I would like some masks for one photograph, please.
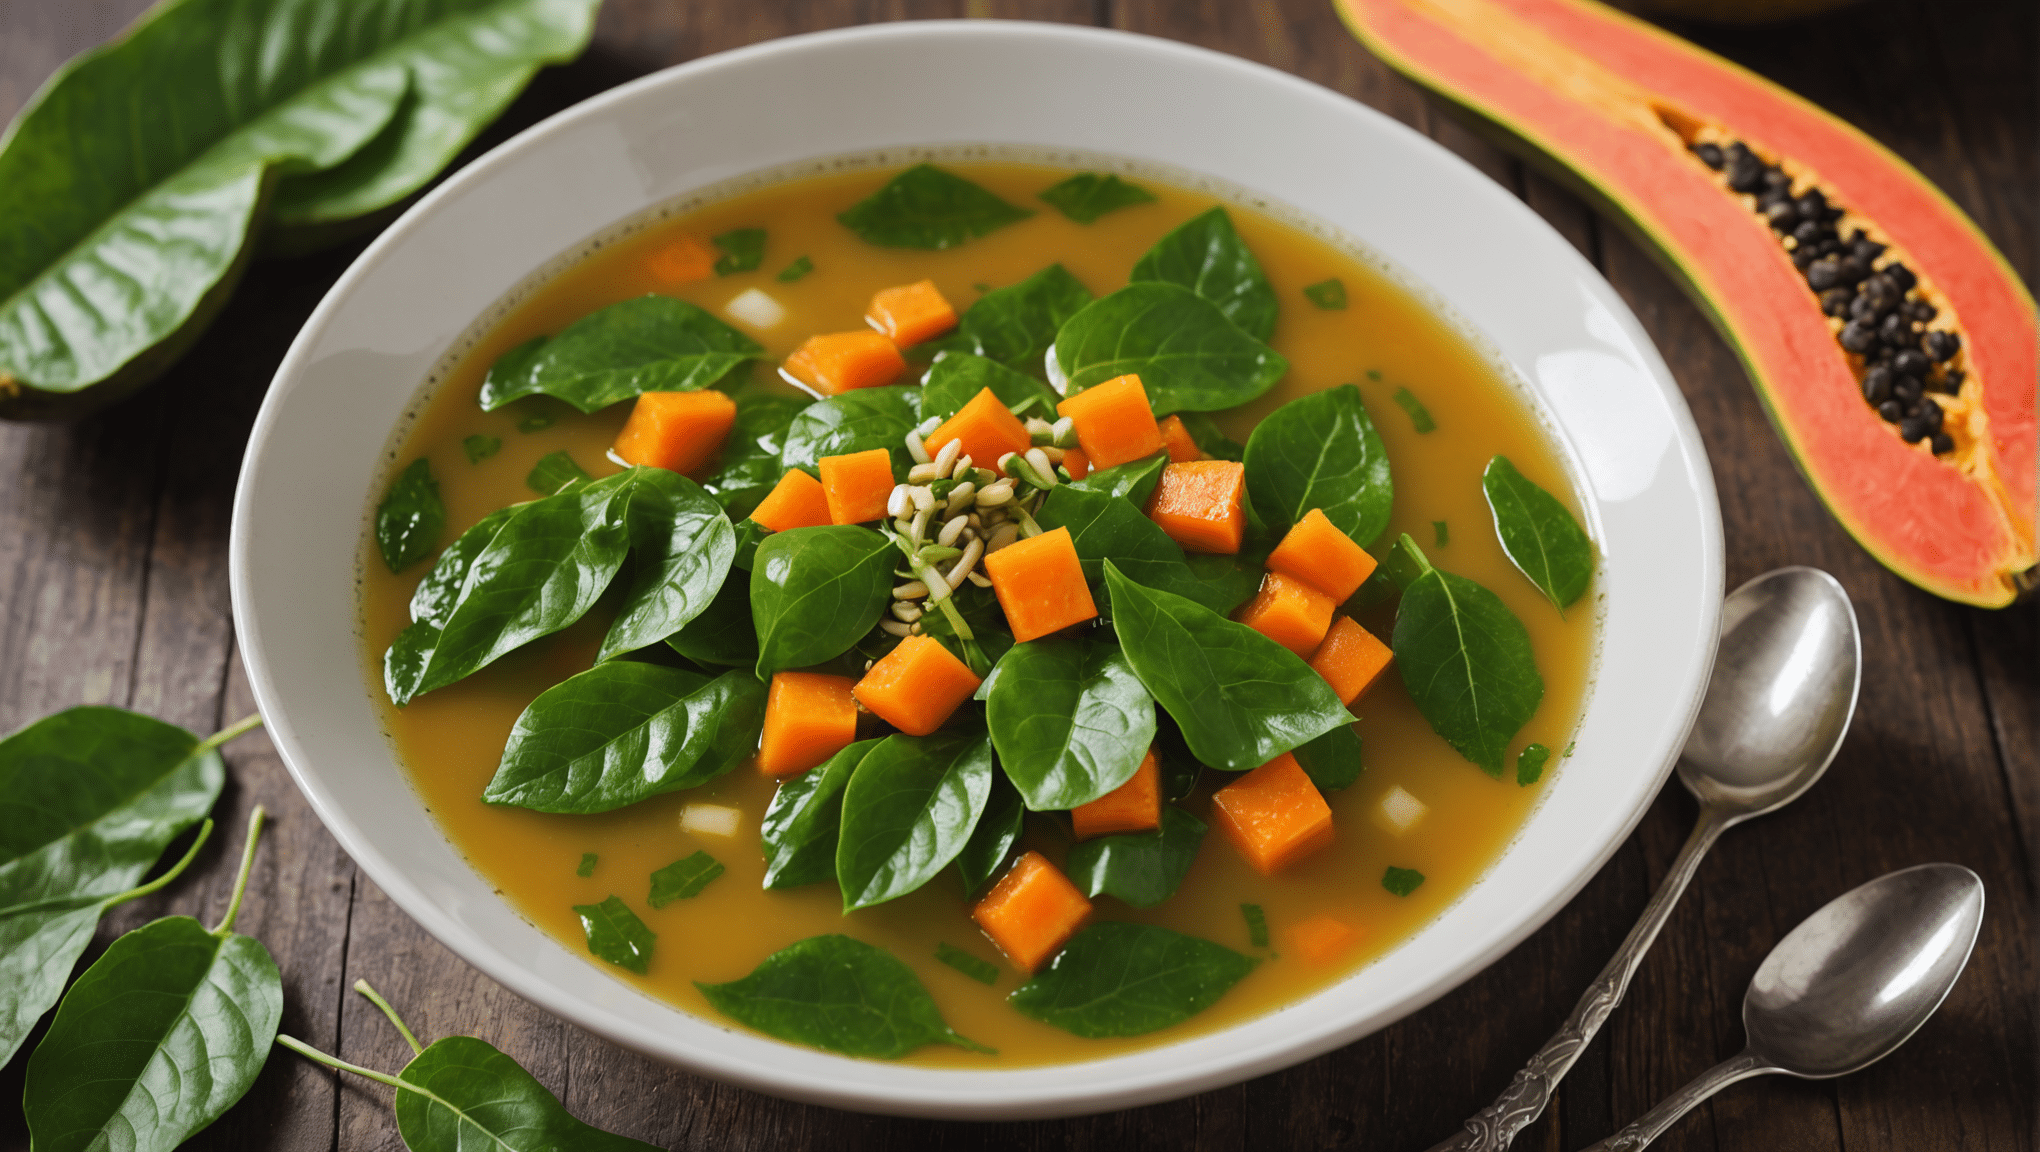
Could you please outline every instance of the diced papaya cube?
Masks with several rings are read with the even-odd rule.
[[[1297,860],[1330,844],[1334,834],[1330,807],[1291,753],[1285,753],[1218,790],[1212,798],[1214,819],[1247,862],[1264,875],[1271,875]]]
[[[1071,418],[1077,439],[1091,467],[1103,469],[1151,455],[1163,448],[1162,436],[1139,376],[1128,374],[1100,383],[1058,403],[1057,414]]]
[[[1097,610],[1067,526],[1024,539],[984,556],[984,568],[1017,642],[1025,642],[1097,616]]]
[[[1159,765],[1155,752],[1150,748],[1132,778],[1111,792],[1071,810],[1076,839],[1083,840],[1098,836],[1151,830],[1160,826],[1161,792]]]
[[[970,455],[976,464],[1004,474],[996,462],[1007,453],[1027,451],[1031,444],[1031,437],[1025,426],[1005,405],[988,386],[932,432],[924,442],[929,453],[937,455],[950,441],[961,440],[961,454]]]
[[[1204,459],[1205,455],[1185,426],[1180,417],[1172,414],[1159,422],[1163,445],[1167,449],[1171,463],[1185,463]]]
[[[920,736],[932,733],[978,688],[982,680],[934,638],[924,634],[909,636],[872,666],[853,688],[853,695],[866,709],[909,735]]]
[[[665,283],[674,284],[706,279],[712,275],[717,253],[708,242],[691,235],[685,235],[656,250],[647,257],[646,266],[653,276]]]
[[[882,334],[868,330],[814,336],[802,343],[783,363],[782,374],[798,384],[821,396],[834,396],[850,390],[891,384],[905,370],[906,364],[897,347]]]
[[[1264,574],[1261,587],[1254,599],[1237,611],[1235,619],[1275,641],[1307,661],[1327,636],[1336,606],[1332,598],[1311,585],[1278,572]]]
[[[1091,470],[1088,459],[1081,448],[1064,449],[1062,467],[1067,470],[1072,480],[1083,480]]]
[[[646,465],[683,473],[697,470],[717,452],[736,419],[736,404],[727,394],[710,389],[685,392],[646,392],[639,395],[612,449],[616,457],[631,465]]]
[[[1323,640],[1308,660],[1310,667],[1321,675],[1344,703],[1349,705],[1372,686],[1392,660],[1392,650],[1371,633],[1346,616],[1339,616],[1332,623]]]
[[[958,321],[957,312],[936,288],[932,280],[924,280],[916,283],[884,289],[874,295],[866,312],[867,322],[899,347],[905,347],[925,341],[954,327]]]
[[[777,778],[806,772],[855,740],[858,713],[850,678],[816,673],[781,671],[772,676],[757,761],[760,772]]]
[[[1313,965],[1323,965],[1339,958],[1349,951],[1359,936],[1359,932],[1346,923],[1331,916],[1320,914],[1297,924],[1287,932],[1294,951],[1306,962]]]
[[[882,447],[860,452],[819,458],[818,467],[831,522],[835,524],[859,524],[883,518],[895,483],[890,452]]]
[[[1285,535],[1266,560],[1266,567],[1312,584],[1341,604],[1349,599],[1378,566],[1376,560],[1318,509],[1310,509]]]
[[[1029,973],[1035,970],[1063,946],[1088,916],[1092,906],[1079,889],[1037,851],[1029,851],[1023,854],[972,911],[973,918],[1004,954]]]
[[[1233,461],[1213,460],[1166,464],[1146,507],[1146,514],[1186,551],[1235,555],[1239,551],[1246,526],[1244,465]]]
[[[749,518],[776,532],[797,528],[821,526],[833,523],[824,486],[806,471],[796,468],[788,471],[773,489],[751,512]]]

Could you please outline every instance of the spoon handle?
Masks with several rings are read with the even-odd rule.
[[[1734,822],[1733,817],[1713,807],[1703,806],[1700,819],[1640,918],[1627,937],[1555,1035],[1537,1052],[1491,1105],[1465,1121],[1461,1131],[1433,1148],[1430,1152],[1499,1152],[1544,1111],[1557,1085],[1621,999],[1641,961],[1690,882],[1702,858],[1722,832]]]
[[[1750,1050],[1745,1051],[1705,1071],[1632,1123],[1608,1138],[1587,1148],[1584,1152],[1635,1152],[1644,1148],[1689,1111],[1724,1087],[1744,1079],[1776,1071]]]

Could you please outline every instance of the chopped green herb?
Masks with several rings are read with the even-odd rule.
[[[427,557],[436,546],[445,526],[446,512],[427,458],[421,457],[412,462],[393,482],[377,510],[375,526],[379,549],[390,571],[395,573]]]
[[[837,220],[869,243],[879,246],[935,250],[951,248],[1033,215],[1031,211],[1007,203],[991,192],[964,178],[928,164],[920,164],[900,172],[869,197],[838,215]]]
[[[471,464],[477,464],[493,456],[500,450],[502,442],[500,438],[483,435],[470,435],[462,441],[463,450]]]
[[[1382,886],[1396,897],[1407,897],[1423,884],[1426,877],[1418,870],[1389,866],[1382,879]]]
[[[1335,277],[1304,287],[1303,292],[1315,306],[1322,310],[1345,310],[1349,304],[1345,287],[1340,279]]]
[[[1269,931],[1264,912],[1260,905],[1251,903],[1243,903],[1240,907],[1247,924],[1251,947],[1263,948],[1269,946]]]
[[[577,876],[585,878],[591,876],[597,865],[599,858],[596,853],[583,853],[576,871]]]
[[[1398,388],[1393,397],[1394,402],[1408,414],[1418,434],[1426,434],[1435,430],[1436,423],[1426,408],[1408,388]]]
[[[1383,377],[1379,369],[1368,369],[1365,373],[1366,377],[1371,381],[1380,381]]]
[[[1570,758],[1574,753],[1576,745],[1576,740],[1569,742],[1561,755],[1561,759]]]
[[[1446,547],[1449,542],[1449,536],[1448,521],[1433,521],[1435,543],[1435,547]]]
[[[599,904],[574,906],[573,909],[580,918],[590,952],[599,958],[642,975],[646,973],[656,936],[618,897],[612,894]]]
[[[651,885],[648,903],[657,910],[677,900],[695,897],[711,882],[724,873],[726,867],[705,851],[698,850],[691,855],[666,866],[651,874]]]
[[[1039,198],[1055,207],[1072,221],[1088,225],[1104,214],[1141,203],[1152,202],[1157,198],[1144,188],[1122,180],[1115,175],[1084,172],[1073,176],[1040,193]]]
[[[944,942],[939,944],[936,953],[936,959],[986,986],[995,984],[1000,973],[997,966],[973,954]]]
[[[791,283],[801,279],[812,271],[814,266],[809,256],[802,255],[777,274],[776,279],[783,283]]]
[[[516,427],[519,432],[528,434],[545,430],[553,426],[555,422],[554,417],[547,413],[535,412],[520,419]]]
[[[719,277],[754,270],[762,264],[767,235],[763,228],[745,228],[731,231],[713,237],[712,242],[722,253],[712,267]]]
[[[549,454],[539,459],[528,474],[525,481],[528,487],[542,496],[554,495],[573,482],[590,480],[589,476],[571,457],[566,451],[560,450]]]
[[[1527,786],[1538,782],[1550,756],[1550,750],[1540,743],[1531,743],[1520,752],[1517,760],[1516,773],[1519,786]]]
[[[973,288],[981,293],[988,293],[993,290],[990,284],[983,282],[973,282]]]

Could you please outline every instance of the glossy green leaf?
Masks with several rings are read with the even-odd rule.
[[[1155,201],[1156,197],[1144,188],[1122,180],[1116,175],[1082,171],[1039,193],[1038,197],[1075,222],[1088,225],[1108,213],[1139,204]]]
[[[1032,211],[1013,206],[975,183],[924,162],[900,172],[875,193],[837,216],[839,221],[867,242],[878,246],[924,249],[949,249],[1033,215]]]
[[[1096,585],[1104,580],[1104,565],[1109,559],[1141,585],[1170,591],[1216,610],[1228,592],[1224,586],[1203,579],[1191,567],[1181,549],[1164,530],[1127,499],[1070,485],[1060,485],[1050,492],[1036,518],[1045,531],[1068,528],[1087,581]]]
[[[1113,562],[1106,563],[1106,580],[1113,604],[1113,625],[1127,658],[1149,691],[1175,720],[1197,761],[1233,773],[1253,769],[1333,728],[1351,724],[1353,718],[1323,679],[1298,657],[1260,633],[1182,597],[1135,584]]]
[[[573,1117],[549,1091],[514,1060],[482,1040],[459,1036],[442,1038],[429,1046],[404,1068],[394,1102],[399,1134],[410,1152],[654,1152],[655,1146],[596,1129]]]
[[[1405,411],[1411,420],[1414,430],[1420,434],[1427,434],[1436,430],[1437,425],[1429,411],[1415,395],[1406,387],[1399,387],[1393,395],[1394,402]]]
[[[1204,769],[1189,750],[1180,728],[1166,712],[1159,712],[1157,718],[1156,750],[1161,772],[1161,794],[1164,802],[1174,802],[1187,798],[1195,789]]]
[[[575,874],[582,878],[587,878],[592,876],[599,862],[599,855],[595,853],[583,853]]]
[[[1306,286],[1302,290],[1311,303],[1321,310],[1345,310],[1348,306],[1348,294],[1342,281],[1335,277]]]
[[[482,795],[485,802],[557,813],[593,813],[614,810],[660,794],[700,785],[731,770],[753,752],[763,721],[767,689],[743,669],[709,680],[693,672],[632,661],[611,661],[582,672],[541,693],[520,715],[510,734],[499,767]]]
[[[1500,599],[1474,581],[1429,566],[1406,534],[1396,545],[1424,565],[1421,575],[1402,593],[1391,644],[1397,668],[1418,709],[1440,736],[1489,775],[1499,777],[1510,741],[1537,710],[1544,688],[1525,628]]]
[[[581,922],[589,951],[598,958],[641,975],[646,974],[657,936],[618,896],[611,895],[598,904],[573,906]]]
[[[943,342],[944,347],[989,358],[1007,367],[1039,377],[1044,371],[1044,356],[1053,345],[1062,326],[1092,301],[1090,291],[1058,262],[1020,282],[988,292],[961,314],[957,332]]]
[[[1001,675],[987,702],[987,723],[1003,772],[1018,789],[1028,808],[1038,811],[1071,809],[1099,798],[1132,779],[1155,736],[1155,703],[1115,643],[1087,637],[1049,637],[1017,645],[1001,660]]]
[[[809,256],[804,255],[797,258],[775,276],[778,281],[784,283],[792,283],[798,281],[813,271],[814,266]]]
[[[471,464],[478,464],[496,455],[501,449],[502,443],[501,438],[477,434],[465,437],[462,442],[464,453]]]
[[[1343,385],[1294,399],[1265,417],[1250,436],[1244,455],[1247,489],[1254,506],[1274,533],[1285,532],[1312,509],[1322,509],[1327,519],[1363,547],[1373,542],[1386,527],[1393,503],[1393,485],[1385,447],[1364,406],[1357,386]]]
[[[892,451],[895,479],[902,478],[915,462],[905,447],[905,434],[922,420],[922,394],[920,388],[896,386],[860,389],[814,403],[800,412],[788,425],[780,456],[781,471],[797,467],[818,476],[818,461],[825,456],[849,454],[881,447]]]
[[[996,984],[1000,974],[999,966],[957,947],[944,942],[937,945],[936,960],[977,981],[988,986]]]
[[[1070,849],[1065,872],[1073,884],[1090,896],[1111,895],[1136,908],[1155,907],[1175,893],[1194,861],[1207,829],[1205,823],[1179,807],[1164,805],[1160,828],[1145,832],[1104,836],[1082,841]]]
[[[991,794],[969,838],[955,859],[966,897],[973,897],[998,874],[1021,834],[1025,812],[1025,805],[1018,791],[1003,772],[994,772]]]
[[[1448,521],[1432,521],[1434,532],[1434,546],[1442,548],[1448,546],[1450,537]]]
[[[651,874],[648,902],[652,908],[658,909],[680,899],[690,899],[700,894],[708,884],[722,875],[726,870],[725,866],[705,851],[699,850],[660,869]]]
[[[541,457],[526,476],[525,483],[528,488],[542,496],[555,495],[572,484],[589,482],[593,478],[563,449]]]
[[[936,638],[976,673],[985,674],[1015,645],[993,591],[966,583],[954,592],[951,602],[973,635],[968,639],[960,638],[944,613],[937,611],[923,617],[922,623],[926,633]]]
[[[695,984],[715,1008],[738,1022],[778,1039],[855,1057],[896,1059],[928,1044],[944,1043],[980,1052],[991,1052],[949,1029],[924,985],[909,967],[882,949],[844,935],[824,935],[800,941],[768,957],[749,976],[724,984]]]
[[[1129,278],[1134,283],[1158,281],[1179,285],[1212,302],[1241,330],[1263,343],[1273,335],[1278,307],[1276,296],[1257,260],[1238,235],[1224,207],[1213,207],[1167,234],[1136,262]]]
[[[379,550],[389,571],[396,573],[427,557],[437,545],[445,526],[446,511],[427,458],[421,456],[404,469],[392,482],[377,510],[375,532]]]
[[[1334,728],[1294,749],[1296,760],[1320,791],[1328,794],[1350,787],[1363,773],[1362,742],[1355,728],[1350,724]]]
[[[1393,866],[1389,866],[1383,876],[1382,886],[1393,895],[1400,897],[1407,897],[1423,884],[1425,877],[1420,871]]]
[[[926,737],[890,736],[862,759],[844,790],[836,872],[847,912],[885,902],[920,888],[961,853],[989,800],[993,775],[992,744],[984,732],[940,732]]]
[[[755,675],[767,681],[775,671],[817,665],[840,655],[873,629],[889,601],[898,552],[884,536],[867,528],[846,525],[800,528],[772,534],[759,544],[750,577],[750,594],[759,655]]]
[[[1517,757],[1516,770],[1516,778],[1518,785],[1526,787],[1539,782],[1551,755],[1550,748],[1540,743],[1531,743],[1521,750]]]
[[[585,316],[552,337],[538,337],[505,353],[490,367],[479,399],[484,410],[493,410],[522,397],[539,394],[553,396],[589,414],[647,391],[694,391],[714,384],[740,365],[763,354],[762,346],[697,305],[670,297],[652,294],[616,303]]]
[[[736,531],[714,499],[688,478],[661,468],[642,468],[627,495],[625,516],[630,551],[622,582],[624,593],[597,657],[601,661],[650,645],[678,632],[710,607],[729,575],[736,549]]]
[[[1561,611],[1583,595],[1593,572],[1593,545],[1567,508],[1555,496],[1528,479],[1504,456],[1495,455],[1483,473],[1483,486],[1499,538],[1512,562]]]
[[[1090,491],[1123,498],[1138,508],[1143,507],[1159,481],[1162,471],[1170,461],[1166,450],[1136,460],[1089,472],[1084,478],[1058,486],[1080,491]]]
[[[1219,306],[1174,283],[1140,281],[1091,303],[1065,323],[1055,338],[1055,355],[1071,395],[1124,374],[1139,374],[1152,407],[1158,415],[1184,410],[1205,411],[1236,407],[1268,391],[1287,370],[1286,359],[1229,321]]]
[[[876,737],[848,745],[822,764],[781,782],[762,820],[761,841],[767,866],[763,886],[768,889],[784,889],[836,878],[836,859],[844,789],[861,761],[884,740]]]
[[[1213,418],[1202,412],[1185,411],[1176,414],[1200,450],[1214,459],[1241,461],[1244,457],[1244,446],[1226,435]]]
[[[1040,381],[983,356],[951,351],[938,356],[923,378],[922,416],[949,417],[987,388],[1010,410],[1023,419],[1031,416],[1053,421],[1057,419],[1055,408],[1061,397]]]
[[[736,396],[737,416],[723,443],[717,470],[703,485],[734,516],[747,515],[786,471],[780,460],[787,432],[795,417],[811,403],[809,399],[747,390]]]
[[[1250,945],[1257,948],[1269,947],[1270,939],[1268,927],[1264,911],[1260,905],[1251,903],[1244,903],[1240,906],[1243,917],[1247,923]]]
[[[721,252],[712,269],[718,277],[757,269],[763,262],[767,239],[766,230],[761,228],[742,228],[713,236],[712,243]]]
[[[1259,962],[1217,944],[1156,926],[1109,921],[1094,924],[1077,933],[1051,963],[1008,997],[1010,1005],[1025,1015],[1085,1038],[1138,1036],[1177,1024],[1213,1005]]]
[[[748,572],[732,570],[725,578],[722,586],[705,610],[664,641],[673,651],[699,664],[748,668],[756,664],[758,654],[756,634],[751,615]]]
[[[746,518],[735,524],[736,544],[733,566],[748,572],[755,567],[756,553],[758,546],[773,533],[757,521]]]

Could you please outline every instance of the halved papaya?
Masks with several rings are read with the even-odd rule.
[[[1786,445],[1817,494],[1859,543],[1900,576],[1948,600],[2004,607],[2035,585],[2036,376],[2040,376],[2040,327],[2031,295],[1982,232],[1920,173],[1858,130],[1784,89],[1651,25],[1589,0],[1336,0],[1354,33],[1389,65],[1495,127],[1631,227],[1662,256],[1735,348]]]

